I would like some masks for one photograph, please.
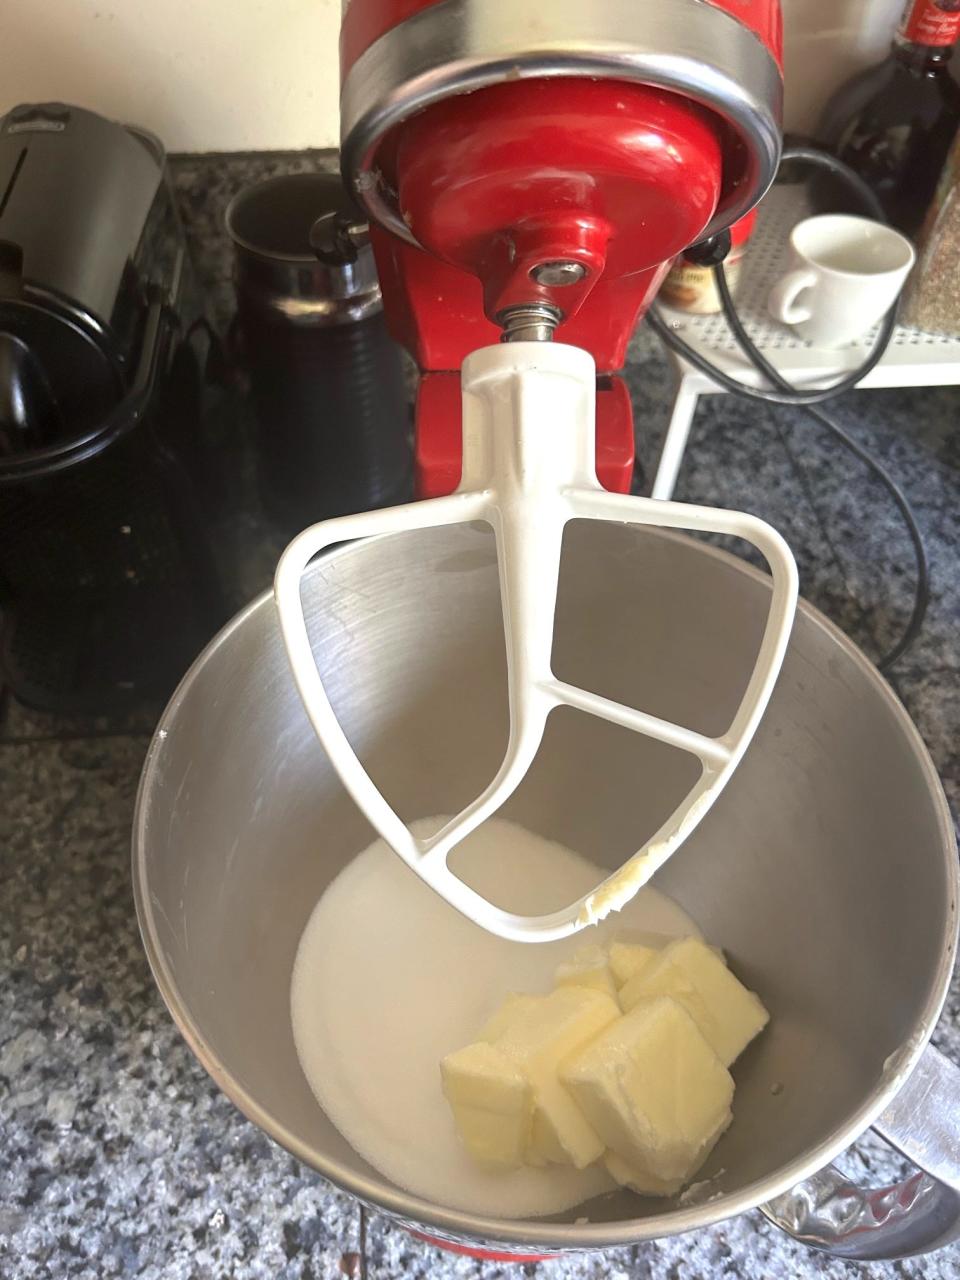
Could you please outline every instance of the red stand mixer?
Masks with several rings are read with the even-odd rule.
[[[347,0],[342,29],[342,162],[346,182],[369,216],[388,322],[421,368],[416,417],[417,496],[433,501],[325,522],[296,538],[278,568],[276,593],[285,643],[306,709],[341,779],[374,827],[409,865],[459,910],[501,936],[530,941],[562,937],[618,908],[646,882],[702,819],[739,762],[767,705],[789,637],[797,591],[794,561],[779,535],[754,517],[628,496],[634,461],[634,428],[628,391],[620,376],[628,340],[676,253],[723,231],[753,206],[775,176],[779,153],[781,24],[777,0],[600,0],[544,6],[536,0]],[[338,724],[313,658],[300,599],[300,577],[312,555],[337,541],[480,520],[496,532],[507,650],[511,729],[504,763],[489,788],[430,840],[417,840],[375,787]],[[556,680],[550,665],[563,527],[576,518],[732,533],[760,547],[774,575],[771,609],[755,670],[728,732],[712,739]],[[620,871],[568,910],[533,919],[500,912],[449,873],[446,854],[515,791],[537,753],[550,711],[565,704],[698,755],[703,773],[684,801]]]
[[[423,374],[417,405],[418,496],[433,497],[453,491],[460,479],[459,369],[468,353],[487,344],[556,332],[556,339],[589,350],[598,365],[597,466],[607,489],[628,492],[635,449],[631,405],[619,377],[629,339],[676,253],[729,226],[758,201],[775,174],[779,154],[781,22],[778,0],[676,0],[543,4],[530,0],[353,0],[346,7],[341,38],[344,176],[369,216],[387,313],[396,338],[412,352]]]

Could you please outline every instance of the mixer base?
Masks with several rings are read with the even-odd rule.
[[[551,1260],[560,1256],[559,1254],[527,1253],[511,1253],[485,1249],[459,1244],[423,1233],[408,1227],[408,1232],[417,1239],[425,1243],[462,1256],[466,1256],[483,1261],[503,1263],[528,1264]]]

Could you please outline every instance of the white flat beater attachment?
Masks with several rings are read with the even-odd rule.
[[[538,942],[563,938],[623,907],[696,829],[727,783],[755,733],[779,673],[793,621],[797,595],[797,568],[786,542],[768,523],[747,514],[610,493],[598,484],[595,468],[595,363],[584,349],[546,342],[517,342],[478,350],[463,363],[463,467],[460,488],[451,496],[325,521],[305,530],[287,547],[278,567],[274,588],[283,636],[300,695],[318,736],[342,782],[370,823],[401,858],[451,905],[488,931],[515,941]],[[510,730],[504,761],[489,787],[430,839],[417,839],[383,797],[353,750],[331,707],[310,646],[300,591],[302,573],[310,559],[325,547],[348,540],[476,521],[487,521],[495,531],[506,641]],[[575,518],[730,534],[749,541],[762,552],[773,574],[771,603],[755,667],[729,730],[715,739],[557,680],[551,666],[554,620],[564,526]],[[504,803],[521,782],[539,748],[550,711],[565,704],[698,756],[702,770],[699,780],[653,836],[626,863],[581,900],[550,914],[530,918],[502,911],[455,876],[446,864],[450,851]]]

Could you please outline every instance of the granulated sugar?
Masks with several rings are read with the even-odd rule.
[[[674,936],[699,932],[683,911],[661,893],[645,888],[620,914],[572,938],[550,944],[518,944],[493,937],[458,914],[420,881],[381,840],[354,859],[327,889],[306,925],[297,956],[290,993],[293,1028],[300,1063],[320,1106],[357,1152],[392,1182],[435,1203],[480,1214],[509,1218],[541,1216],[566,1210],[612,1187],[604,1170],[552,1167],[492,1175],[476,1168],[460,1144],[440,1084],[439,1059],[470,1041],[509,991],[548,992],[557,966],[583,945],[647,931]],[[517,912],[538,913],[572,902],[597,884],[603,873],[578,855],[503,819],[488,820],[456,852],[455,871],[498,905]],[[441,818],[413,824],[418,835],[439,829]]]

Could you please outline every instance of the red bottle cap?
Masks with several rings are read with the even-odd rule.
[[[954,45],[960,35],[960,0],[910,0],[905,9],[898,31],[899,37],[906,42],[929,46],[941,47]]]

